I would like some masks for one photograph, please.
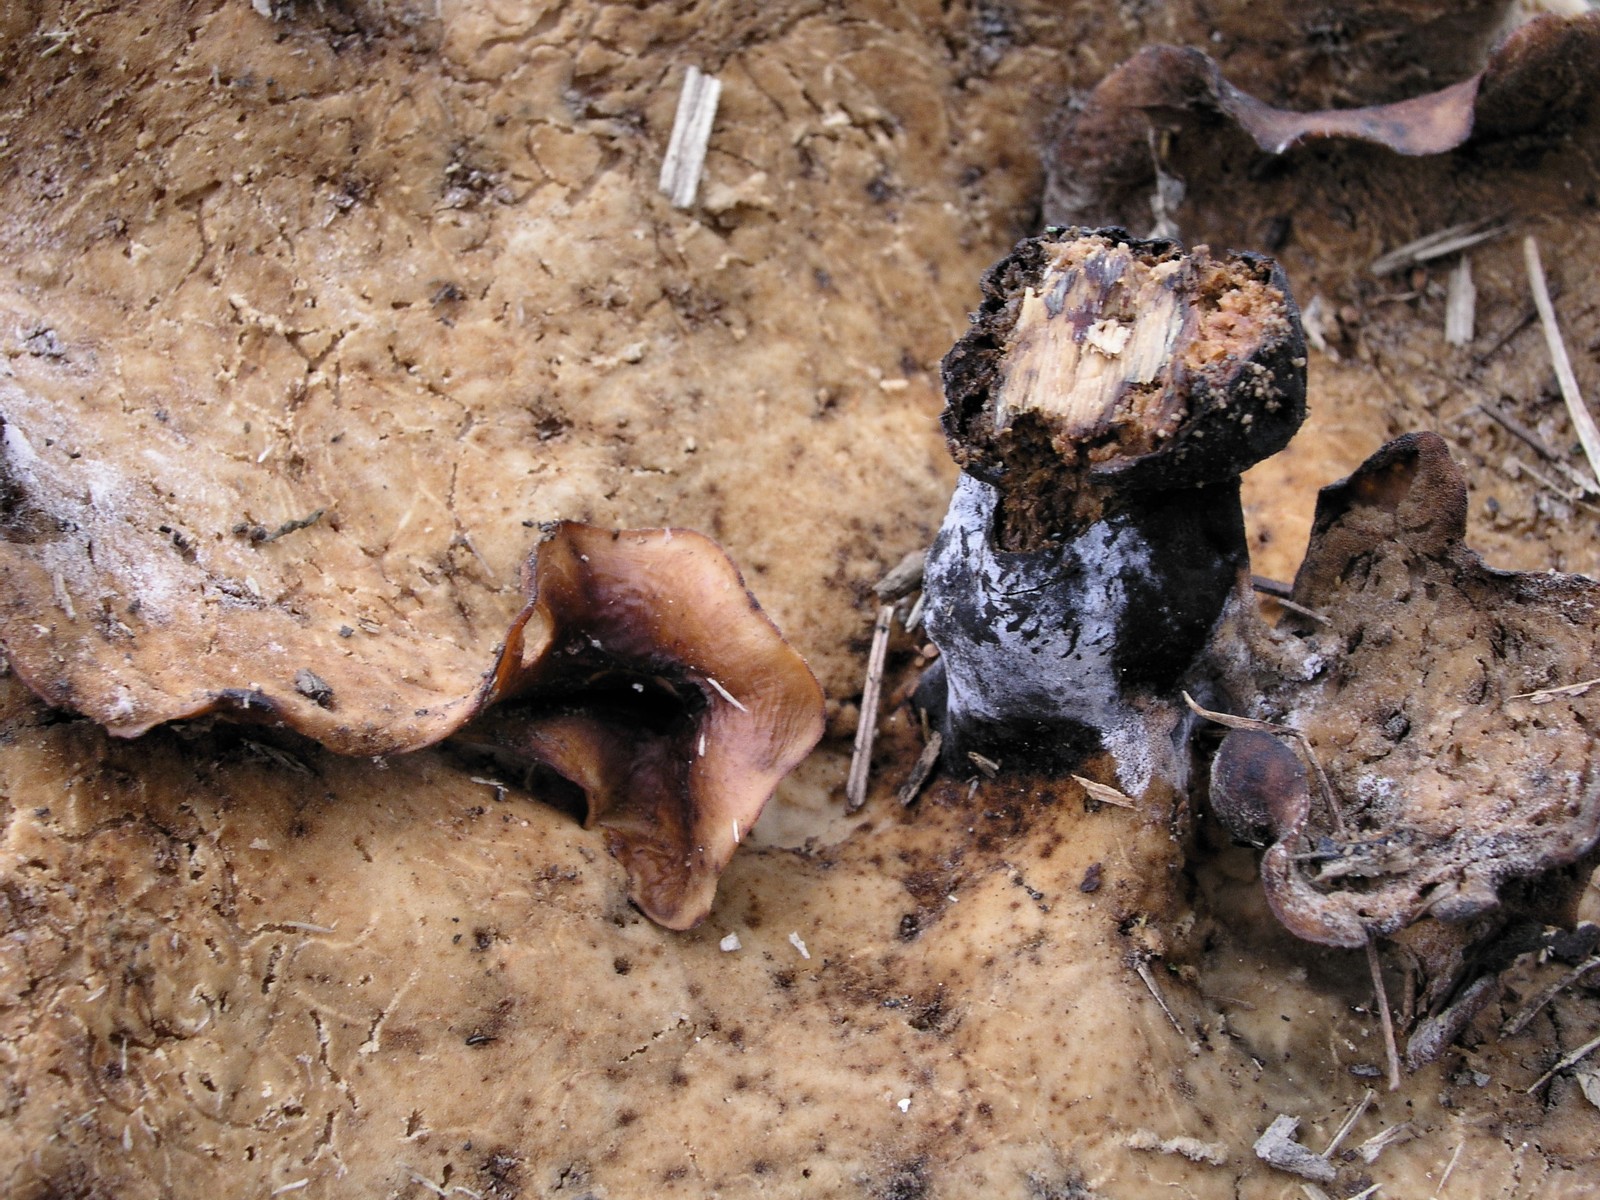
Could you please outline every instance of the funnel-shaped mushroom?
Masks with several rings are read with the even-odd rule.
[[[812,748],[823,731],[822,693],[812,673],[760,609],[720,547],[702,535],[680,530],[608,531],[571,522],[549,526],[524,571],[529,603],[518,617],[481,702],[497,706],[459,733],[455,740],[536,771],[552,772],[583,790],[589,824],[605,828],[608,847],[630,872],[632,900],[652,919],[669,928],[691,928],[709,913],[718,876],[782,779]]]

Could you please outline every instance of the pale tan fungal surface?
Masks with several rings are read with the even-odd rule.
[[[1600,1029],[1591,973],[1505,1038],[1500,1025],[1569,967],[1527,963],[1441,1059],[1383,1091],[1383,1049],[1362,953],[1298,943],[1268,911],[1254,859],[1207,824],[1170,830],[1162,814],[1087,801],[1078,783],[936,776],[907,809],[895,797],[922,749],[905,704],[921,645],[896,635],[866,808],[843,817],[844,773],[879,578],[937,527],[954,474],[939,431],[937,362],[962,328],[982,271],[1036,223],[1053,112],[1147,43],[1202,45],[1235,83],[1271,104],[1308,109],[1394,101],[1471,76],[1508,6],[1420,0],[1319,6],[1077,3],[653,5],[236,0],[113,7],[33,1],[0,10],[0,525],[9,676],[0,682],[0,1192],[13,1197],[676,1196],[1304,1197],[1301,1182],[1251,1149],[1281,1113],[1313,1157],[1377,1087],[1333,1157],[1328,1196],[1577,1196],[1593,1193],[1600,1115],[1571,1071],[1526,1090]],[[1330,141],[1269,160],[1235,129],[1151,143],[1187,193],[1171,212],[1185,241],[1276,253],[1303,308],[1321,297],[1307,432],[1245,482],[1258,573],[1293,578],[1317,492],[1404,429],[1438,430],[1469,475],[1468,542],[1496,566],[1600,572],[1594,513],[1562,467],[1582,468],[1531,306],[1517,236],[1472,248],[1476,339],[1445,345],[1445,259],[1379,278],[1368,264],[1422,234],[1488,216],[1538,236],[1580,386],[1598,398],[1600,125],[1592,118],[1428,159]],[[642,917],[602,836],[487,766],[439,748],[373,762],[249,725],[161,725],[216,689],[253,689],[311,717],[359,696],[344,749],[425,735],[436,705],[474,689],[523,602],[517,573],[545,520],[679,527],[714,536],[829,694],[829,741],[794,775],[730,864],[706,923],[674,934]],[[680,211],[656,187],[685,71],[692,64],[723,83],[696,206]],[[1591,721],[1599,690],[1558,699],[1563,719]],[[1143,234],[1152,216],[1144,194],[1117,216]],[[1493,408],[1554,453],[1548,459],[1477,406]]]

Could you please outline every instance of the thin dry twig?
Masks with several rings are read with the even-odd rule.
[[[926,591],[918,591],[912,604],[903,621],[903,626],[908,633],[914,632],[921,624],[925,609]]]
[[[1389,1091],[1396,1091],[1401,1087],[1400,1062],[1392,1017],[1382,973],[1376,942],[1370,936],[1366,945],[1368,965],[1372,976],[1384,1039],[1389,1071]]]
[[[1322,1157],[1330,1159],[1337,1151],[1354,1126],[1365,1113],[1376,1098],[1376,1092],[1368,1087],[1362,1097],[1353,1107],[1322,1153]]]
[[[719,80],[694,66],[689,66],[685,75],[667,151],[663,161],[659,181],[659,189],[667,194],[675,207],[686,208],[694,204],[722,86]]]
[[[1421,237],[1394,249],[1374,260],[1369,269],[1374,275],[1383,276],[1470,248],[1499,236],[1508,230],[1510,226],[1497,217],[1488,217],[1451,226]]]
[[[1525,1094],[1532,1094],[1562,1071],[1576,1064],[1600,1046],[1600,1037],[1596,1037],[1562,1059],[1525,1090]]]
[[[874,585],[874,590],[881,601],[888,602],[898,600],[922,586],[927,549],[920,549],[909,552]]]
[[[968,751],[967,757],[974,767],[986,778],[993,779],[998,776],[1000,768],[999,762],[975,751]]]
[[[1116,788],[1074,774],[1070,777],[1084,788],[1089,797],[1099,802],[1130,809],[1136,809],[1136,802]]]
[[[1594,678],[1558,687],[1538,690],[1532,692],[1513,695],[1508,699],[1515,700],[1528,700],[1536,704],[1547,703],[1558,697],[1564,696],[1581,697],[1591,688],[1600,683],[1600,678]]]
[[[1365,1141],[1357,1148],[1357,1152],[1365,1163],[1369,1165],[1374,1164],[1384,1150],[1391,1145],[1407,1140],[1415,1136],[1415,1131],[1409,1122],[1402,1122],[1387,1128]]]
[[[1292,601],[1292,585],[1257,575],[1251,575],[1251,588],[1257,593],[1268,597],[1284,608],[1322,624],[1331,624],[1329,618],[1317,611]]]
[[[1464,1141],[1458,1144],[1433,1194],[1435,1198],[1440,1196],[1448,1182],[1459,1160],[1464,1148]]]
[[[1530,285],[1565,402],[1592,472],[1600,480],[1600,432],[1582,398],[1557,321],[1547,286],[1536,240],[1530,235],[1524,238],[1524,253]]]
[[[873,632],[851,764],[846,785],[847,812],[856,812],[865,804],[872,751],[875,735],[888,645],[895,609],[894,604],[882,604],[879,609]]]
[[[942,735],[936,730],[929,734],[928,739],[909,776],[898,792],[898,800],[903,807],[908,807],[914,802],[934,770],[942,748]]]
[[[1192,1053],[1198,1053],[1199,1049],[1189,1036],[1165,1000],[1153,975],[1144,959],[1139,957],[1134,963],[1134,969],[1173,1027],[1186,1042]]]
[[[1580,964],[1554,983],[1542,990],[1501,1028],[1501,1037],[1510,1037],[1520,1033],[1547,1004],[1563,991],[1580,981],[1587,975],[1600,967],[1600,956],[1591,958]]]
[[[1298,743],[1318,782],[1320,792],[1336,830],[1341,836],[1345,835],[1346,829],[1341,812],[1334,800],[1330,784],[1308,739],[1300,730],[1266,721],[1213,711],[1198,704],[1188,692],[1184,691],[1181,695],[1192,712],[1203,718],[1233,729],[1261,732],[1294,739]]]
[[[1475,366],[1480,368],[1507,346],[1510,342],[1538,321],[1537,308],[1530,305],[1519,317],[1516,322],[1509,326],[1491,346],[1475,355],[1473,361]],[[1560,289],[1551,292],[1553,297],[1560,296]]]
[[[1300,1123],[1299,1119],[1287,1114],[1279,1114],[1252,1146],[1257,1157],[1273,1167],[1317,1182],[1330,1183],[1337,1177],[1337,1168],[1323,1156],[1315,1154],[1294,1138]]]
[[[1277,598],[1286,598],[1292,595],[1293,588],[1292,584],[1264,576],[1252,574],[1251,579],[1251,586],[1255,592]]]
[[[1559,461],[1559,456],[1537,434],[1503,412],[1496,406],[1485,403],[1479,403],[1474,406],[1477,411],[1490,418],[1527,445],[1542,457],[1552,462]]]
[[[1564,501],[1582,508],[1588,512],[1600,515],[1600,508],[1583,498],[1586,492],[1594,494],[1596,490],[1592,481],[1566,464],[1560,463],[1552,464],[1574,481],[1575,489],[1570,489],[1513,454],[1508,453],[1500,468],[1508,478],[1518,479],[1525,474],[1554,495]]]
[[[1447,344],[1458,347],[1467,347],[1473,340],[1474,336],[1476,301],[1476,290],[1472,276],[1470,258],[1464,254],[1449,276],[1446,296],[1444,337]]]
[[[1325,625],[1331,624],[1330,618],[1319,612],[1285,597],[1269,596],[1271,600],[1283,608],[1318,623]]]

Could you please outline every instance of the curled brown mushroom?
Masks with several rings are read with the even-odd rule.
[[[822,693],[813,675],[750,596],[738,572],[716,544],[698,533],[673,529],[614,532],[572,522],[549,526],[524,571],[529,603],[519,615],[480,703],[496,706],[459,732],[453,740],[531,770],[551,772],[583,791],[589,825],[605,828],[608,847],[630,872],[631,898],[650,918],[671,929],[689,928],[710,910],[718,876],[782,779],[813,748],[823,729]]]
[[[1099,222],[1120,219],[1129,196],[1145,193],[1156,178],[1149,140],[1152,131],[1194,131],[1192,154],[1215,154],[1215,124],[1219,117],[1244,132],[1261,152],[1280,155],[1305,139],[1343,138],[1375,143],[1407,156],[1446,153],[1473,137],[1514,136],[1581,109],[1596,95],[1594,61],[1600,50],[1600,13],[1565,18],[1545,15],[1518,27],[1493,49],[1483,69],[1439,91],[1373,107],[1297,112],[1273,107],[1232,84],[1212,58],[1196,48],[1156,45],[1145,48],[1109,73],[1068,116],[1052,150],[1044,208],[1047,219],[1064,222]]]
[[[570,522],[549,525],[523,569],[526,602],[487,672],[473,665],[472,650],[431,641],[362,644],[321,624],[307,623],[300,645],[325,649],[315,668],[300,665],[274,636],[284,617],[262,602],[236,603],[209,629],[203,652],[175,656],[171,639],[189,627],[167,615],[194,606],[181,581],[160,577],[122,621],[109,606],[95,624],[97,637],[127,646],[119,674],[97,677],[89,651],[67,656],[54,647],[62,626],[91,623],[96,614],[71,607],[62,571],[82,558],[73,542],[109,522],[41,461],[20,433],[0,421],[0,561],[17,593],[0,610],[0,641],[19,676],[50,703],[87,714],[118,736],[135,737],[162,723],[207,715],[290,730],[343,754],[382,755],[417,750],[449,738],[547,769],[584,792],[589,823],[604,826],[609,847],[629,872],[631,896],[646,914],[671,929],[690,927],[707,915],[719,875],[780,781],[815,745],[824,727],[821,689],[807,666],[761,611],[727,556],[708,537],[680,530],[608,531]],[[51,570],[64,612],[44,620],[25,605],[26,596],[51,587]]]
[[[1304,776],[1284,760],[1289,748],[1225,739],[1213,769],[1213,806],[1230,829],[1269,827],[1273,843],[1262,860],[1262,881],[1274,913],[1298,937],[1351,948],[1379,935],[1404,940],[1425,969],[1428,1002],[1442,1002],[1463,980],[1472,953],[1520,920],[1571,925],[1600,837],[1600,763],[1592,746],[1593,698],[1566,685],[1600,676],[1600,584],[1582,576],[1504,572],[1487,567],[1464,543],[1467,491],[1442,439],[1424,432],[1389,442],[1347,479],[1322,490],[1310,544],[1292,594],[1300,605],[1326,615],[1325,626],[1291,614],[1285,619],[1320,665],[1310,680],[1281,681],[1263,700],[1312,745],[1329,781],[1335,812],[1310,803]]]

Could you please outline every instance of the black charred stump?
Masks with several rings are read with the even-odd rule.
[[[1305,352],[1299,317],[1280,267],[1261,256],[1185,252],[1172,241],[1132,239],[1119,230],[1053,230],[1022,243],[986,275],[973,327],[946,356],[944,429],[962,476],[926,565],[927,625],[942,667],[925,681],[920,698],[940,722],[947,762],[959,765],[973,752],[1004,764],[1060,774],[1108,751],[1123,789],[1141,793],[1154,778],[1182,776],[1182,721],[1173,705],[1232,599],[1248,600],[1248,554],[1237,480],[1243,470],[1286,445],[1303,420]]]

